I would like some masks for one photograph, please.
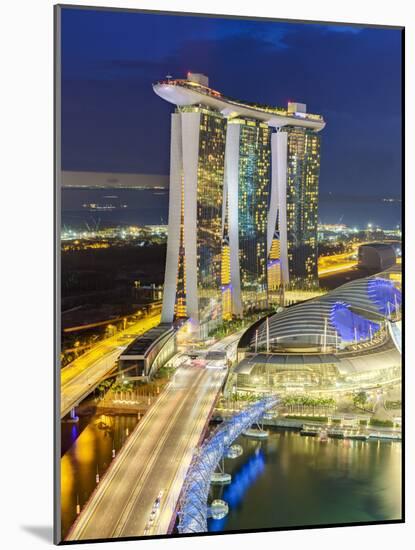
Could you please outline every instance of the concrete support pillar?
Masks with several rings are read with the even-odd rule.
[[[272,239],[275,228],[277,211],[279,215],[280,245],[280,265],[282,282],[285,286],[289,281],[288,256],[287,231],[286,189],[287,173],[287,145],[288,147],[287,132],[279,131],[271,135],[271,160],[272,168],[271,191],[271,205],[268,222],[268,252],[272,243]]]
[[[239,190],[239,156],[240,124],[228,124],[226,137],[225,160],[225,185],[228,202],[228,226],[229,236],[230,258],[231,285],[232,291],[232,313],[237,316],[242,316],[243,312],[241,294],[240,270],[239,257],[239,208],[238,204]]]
[[[168,237],[163,299],[162,312],[162,322],[172,322],[174,317],[174,313],[176,294],[176,287],[179,257],[180,239],[181,193],[182,161],[181,117],[180,113],[173,113],[171,120],[171,136],[170,169],[169,206]]]

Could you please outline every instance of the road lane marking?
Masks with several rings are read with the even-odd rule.
[[[144,483],[148,477],[150,472],[157,461],[159,451],[170,436],[170,430],[185,407],[186,403],[191,400],[194,389],[199,385],[199,381],[202,377],[203,373],[199,373],[188,390],[188,394],[181,402],[165,426],[161,439],[157,442],[156,446],[153,450],[150,459],[146,464],[145,468],[138,477],[134,484],[134,488],[129,497],[126,504],[120,514],[117,522],[112,532],[112,536],[117,537],[121,535],[122,531],[129,520],[132,510],[137,499],[142,490]]]
[[[112,463],[105,476],[92,495],[78,518],[69,532],[67,536],[67,540],[77,540],[81,539],[83,534],[87,528],[91,519],[97,508],[101,502],[114,479],[124,464],[128,462],[133,452],[136,454],[137,450],[134,451],[134,447],[137,440],[151,420],[162,407],[162,405],[169,395],[176,391],[171,388],[162,394],[151,409],[144,417],[137,427],[140,429],[134,430],[126,444],[120,452],[116,461]],[[186,390],[185,385],[184,387],[178,391]],[[75,539],[73,537],[77,532],[78,534]],[[196,379],[196,381],[199,376],[199,372]]]

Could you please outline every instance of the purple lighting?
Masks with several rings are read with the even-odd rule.
[[[276,260],[270,260],[268,263],[268,268],[273,266],[275,265],[279,265],[281,263],[279,259],[274,259]]]
[[[330,322],[338,333],[342,340],[350,342],[370,339],[380,328],[380,325],[352,312],[347,304],[342,302],[337,302],[331,307]]]
[[[385,315],[389,315],[401,306],[402,298],[401,293],[392,282],[384,279],[375,278],[369,280],[368,283],[367,290],[369,299],[373,302],[381,313]]]

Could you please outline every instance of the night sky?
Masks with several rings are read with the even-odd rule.
[[[288,99],[306,103],[309,112],[322,114],[328,123],[322,134],[320,192],[341,195],[390,196],[401,195],[401,31],[394,29],[360,28],[342,26],[254,21],[71,9],[62,9],[62,166],[63,170],[167,174],[169,169],[170,113],[175,108],[154,94],[151,84],[169,74],[183,79],[188,70],[208,74],[211,87],[231,97],[286,107]]]

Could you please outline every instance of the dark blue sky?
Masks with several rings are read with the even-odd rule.
[[[170,113],[174,108],[153,93],[151,83],[169,74],[183,78],[188,70],[208,74],[212,87],[232,97],[283,106],[290,100],[307,103],[310,112],[323,114],[328,124],[322,133],[321,193],[399,196],[401,183],[401,31],[393,29],[360,28],[343,26],[254,21],[73,9],[62,9],[62,168],[66,170],[168,174],[169,165]]]

